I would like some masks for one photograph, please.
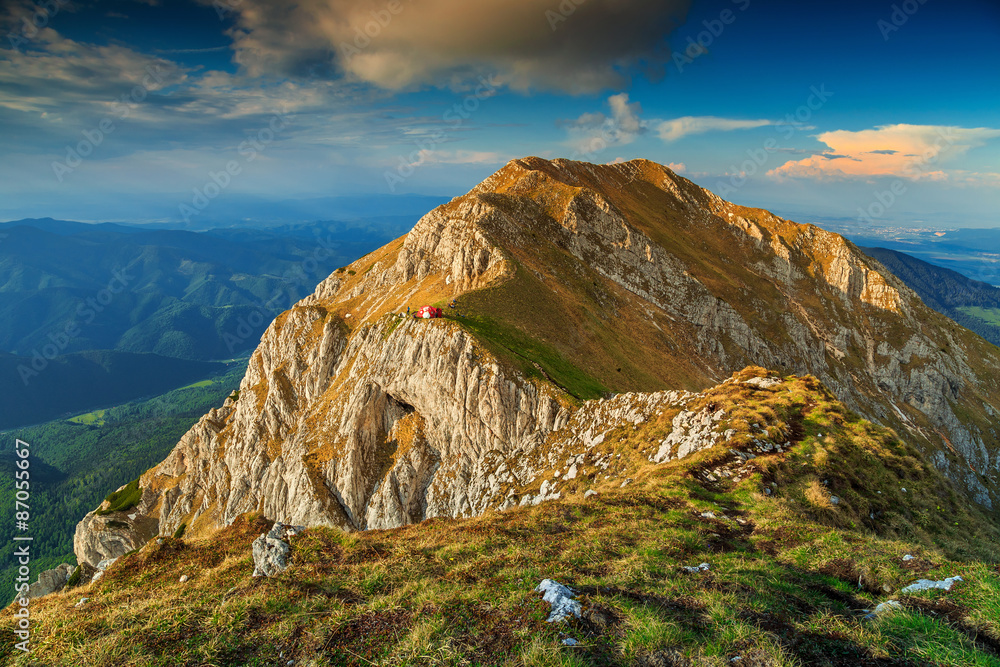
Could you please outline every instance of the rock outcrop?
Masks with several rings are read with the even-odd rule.
[[[273,577],[288,568],[287,558],[291,549],[288,539],[305,529],[301,526],[291,526],[277,522],[268,533],[261,534],[252,544],[252,552],[254,563],[253,577],[258,577],[262,576]]]
[[[40,573],[37,581],[29,586],[27,596],[30,598],[38,598],[62,590],[67,584],[75,568],[75,567],[69,564],[63,563],[53,569],[47,570]]]
[[[394,527],[436,516],[466,516],[559,496],[559,486],[586,466],[627,473],[601,445],[606,433],[670,411],[672,431],[644,455],[658,464],[685,457],[725,439],[715,411],[687,412],[698,392],[750,364],[816,375],[853,409],[900,431],[933,455],[935,463],[984,507],[999,502],[1000,441],[990,418],[1000,407],[998,350],[931,310],[879,264],[837,235],[726,202],[662,167],[645,161],[603,166],[530,158],[512,162],[467,194],[427,214],[409,234],[330,276],[307,298],[272,322],[252,358],[238,395],[204,417],[184,436],[167,459],[141,477],[142,501],[128,516],[87,516],[77,529],[75,545],[79,561],[95,564],[187,523],[189,532],[211,531],[250,511],[283,523],[338,526],[351,530]],[[418,321],[400,315],[408,307],[457,299],[461,307],[447,319]]]
[[[144,487],[142,498],[136,507],[125,511],[100,514],[100,510],[108,508],[107,500],[94,511],[86,515],[76,528],[74,536],[74,552],[84,571],[85,576],[92,576],[104,569],[98,564],[118,557],[141,547],[158,534],[159,521],[153,514],[153,508],[158,500],[159,493]]]

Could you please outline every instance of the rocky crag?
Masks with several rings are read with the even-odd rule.
[[[1000,406],[1000,351],[927,307],[893,275],[838,235],[729,203],[661,166],[644,160],[606,166],[529,158],[512,162],[471,191],[424,216],[408,235],[334,273],[310,296],[276,319],[264,335],[238,392],[192,427],[165,461],[141,476],[141,502],[126,512],[88,515],[77,527],[75,548],[79,561],[95,565],[185,525],[190,533],[208,533],[251,511],[288,524],[339,526],[351,530],[395,527],[438,516],[467,516],[560,496],[582,474],[627,483],[631,457],[666,463],[727,439],[727,414],[701,404],[700,393],[748,365],[816,376],[853,410],[893,428],[920,448],[975,502],[990,510],[1000,501],[1000,441],[991,422]],[[672,426],[622,455],[620,435],[666,413]],[[445,319],[417,321],[399,314],[427,302],[445,306]],[[766,383],[778,381],[761,372],[729,380]],[[604,444],[613,431],[619,450]],[[768,449],[783,444],[764,437]]]

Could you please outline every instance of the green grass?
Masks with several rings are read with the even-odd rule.
[[[214,380],[206,379],[180,388],[181,390],[185,389],[194,388],[206,387],[214,385]]]
[[[960,312],[988,323],[992,325],[1000,326],[1000,309],[994,308],[987,308],[967,306],[955,308]]]
[[[552,346],[535,339],[502,321],[488,317],[472,315],[458,320],[471,331],[499,357],[513,362],[525,375],[539,379],[548,379],[576,398],[584,400],[602,397],[608,390],[601,383],[570,362]]]
[[[394,316],[391,321],[388,327],[384,329],[382,334],[383,340],[387,339],[395,330],[404,319],[403,317],[398,317]]]
[[[136,506],[142,497],[142,490],[139,485],[139,480],[137,479],[131,482],[121,489],[113,492],[106,496],[105,501],[109,503],[109,507],[97,511],[96,514],[101,515],[107,515],[116,512],[129,510]]]
[[[83,414],[67,419],[68,422],[79,424],[88,425],[102,426],[105,424],[104,417],[107,410],[101,409]]]

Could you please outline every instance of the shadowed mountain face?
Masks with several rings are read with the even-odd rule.
[[[143,475],[136,520],[90,514],[77,529],[76,552],[83,561],[114,555],[114,544],[136,544],[186,523],[195,532],[230,524],[241,514],[256,510],[275,520],[359,529],[398,526],[434,516],[467,516],[546,498],[557,492],[539,479],[567,457],[582,456],[616,430],[673,410],[672,432],[648,454],[657,465],[726,440],[726,411],[691,397],[750,364],[819,377],[846,405],[899,431],[974,500],[988,509],[999,501],[1000,445],[990,420],[1000,405],[996,376],[1000,363],[997,349],[930,308],[885,268],[838,235],[726,202],[662,166],[644,160],[606,166],[529,158],[513,161],[467,194],[426,214],[410,233],[327,278],[314,293],[274,321],[253,356],[237,399],[208,414],[184,437],[165,462]],[[416,321],[396,314],[426,304],[445,306],[445,319]]]
[[[71,413],[162,393],[170,389],[204,378],[225,368],[221,363],[174,359],[152,354],[136,354],[102,350],[58,356],[52,359],[21,357],[0,353],[0,377],[7,378],[0,405],[0,430],[47,421]]]

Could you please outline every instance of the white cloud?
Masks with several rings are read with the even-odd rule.
[[[574,150],[572,158],[588,160],[605,149],[628,145],[654,127],[661,140],[671,142],[685,136],[716,131],[729,131],[774,125],[774,121],[732,119],[709,116],[695,117],[690,116],[671,120],[652,119],[647,121],[641,118],[642,109],[638,102],[631,103],[626,92],[607,98],[610,115],[598,112],[585,113],[573,121],[559,123],[569,131],[568,145]],[[678,162],[676,171],[685,171],[687,166]]]
[[[687,136],[715,131],[731,131],[743,129],[750,129],[773,125],[773,121],[763,119],[759,120],[746,120],[723,118],[711,116],[688,116],[660,122],[656,129],[660,138],[667,142],[672,142]]]
[[[612,96],[608,100],[612,113],[612,117],[617,125],[621,132],[631,135],[635,135],[643,132],[645,128],[639,117],[639,113],[641,113],[641,107],[639,103],[629,103],[629,96],[625,93]]]
[[[424,165],[447,164],[490,164],[501,165],[513,158],[509,157],[502,157],[498,152],[486,151],[461,150],[451,151],[423,149],[418,152],[418,158],[408,165],[412,167]]]
[[[569,145],[578,154],[590,154],[615,146],[622,146],[630,144],[640,135],[647,131],[646,123],[640,118],[641,110],[640,104],[630,102],[627,92],[608,97],[607,103],[610,110],[610,116],[603,113],[584,113],[577,120],[561,123],[568,128],[570,136]]]

